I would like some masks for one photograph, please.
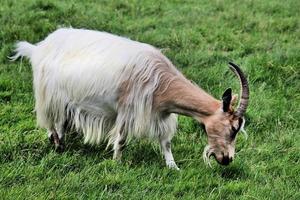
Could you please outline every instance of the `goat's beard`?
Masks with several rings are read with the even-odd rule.
[[[213,151],[209,145],[208,145],[204,148],[203,155],[203,159],[205,164],[212,168],[210,161],[210,156],[212,155]]]

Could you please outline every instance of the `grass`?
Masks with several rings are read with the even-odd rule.
[[[209,0],[199,1],[112,1],[72,0],[68,1],[52,0],[1,0],[0,9],[0,199],[169,199],[300,199],[300,122],[300,15],[299,11],[300,1],[296,0],[282,1],[278,0],[224,1]],[[190,118],[180,117],[178,133],[173,140],[173,152],[181,170],[179,172],[166,169],[157,144],[153,142],[141,141],[132,141],[125,151],[122,164],[112,160],[112,152],[104,150],[105,144],[98,146],[84,145],[80,136],[73,137],[69,136],[66,151],[61,154],[56,153],[48,141],[45,130],[36,128],[32,87],[32,74],[29,61],[10,62],[7,57],[11,55],[14,43],[18,40],[37,42],[43,39],[59,26],[66,26],[102,30],[151,44],[162,49],[164,53],[187,77],[218,98],[228,86],[239,92],[238,82],[225,65],[232,60],[241,65],[249,78],[251,90],[251,100],[247,115],[246,129],[249,135],[248,141],[240,135],[237,142],[237,155],[233,163],[227,167],[218,166],[214,161],[212,170],[203,164],[201,154],[207,140],[204,131]]]

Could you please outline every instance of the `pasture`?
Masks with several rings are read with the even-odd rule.
[[[166,0],[129,1],[31,0],[1,0],[0,5],[0,199],[158,199],[300,199],[300,33],[300,1],[296,0],[281,1],[277,0],[262,1],[258,0],[244,1],[192,0],[188,1]],[[250,103],[247,112],[245,129],[248,134],[248,140],[240,133],[237,139],[235,160],[227,167],[220,166],[212,160],[212,169],[205,165],[202,159],[202,152],[207,142],[205,132],[193,119],[180,116],[177,134],[172,141],[172,151],[181,171],[167,170],[157,142],[144,140],[132,140],[125,149],[121,163],[112,160],[112,150],[105,150],[106,144],[96,146],[84,145],[81,135],[69,135],[66,139],[66,150],[62,153],[56,153],[48,140],[45,130],[36,127],[31,66],[27,60],[12,62],[7,57],[13,55],[14,43],[19,40],[26,40],[32,43],[39,42],[57,28],[70,26],[105,31],[150,44],[159,48],[181,70],[184,75],[214,96],[220,99],[225,89],[232,86],[234,93],[239,93],[239,83],[227,66],[229,60],[239,64],[247,75],[250,86]]]

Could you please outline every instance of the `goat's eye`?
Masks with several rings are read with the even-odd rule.
[[[236,136],[236,135],[239,131],[242,125],[243,121],[243,119],[241,118],[239,118],[238,128],[236,128],[233,126],[231,127],[230,138],[233,140]]]
[[[240,125],[237,129],[233,126],[230,128],[232,129],[230,134],[230,138],[233,140],[236,136],[236,135],[239,131],[241,126]]]
[[[239,130],[235,129],[236,128],[232,126],[232,131],[230,133],[230,138],[233,140],[235,138],[238,131]]]

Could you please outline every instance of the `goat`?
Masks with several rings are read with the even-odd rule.
[[[232,92],[230,88],[225,91],[221,101],[216,99],[184,77],[160,51],[153,46],[104,32],[81,29],[61,28],[50,34],[45,40],[34,45],[24,41],[18,43],[12,61],[24,56],[30,59],[33,70],[33,80],[35,99],[35,107],[38,125],[48,130],[48,135],[57,147],[62,147],[61,143],[65,133],[70,131],[70,127],[64,124],[71,124],[72,128],[84,134],[84,143],[97,144],[104,140],[108,140],[108,145],[113,145],[113,159],[121,159],[122,149],[129,138],[134,137],[138,138],[147,137],[159,140],[166,164],[169,168],[178,169],[171,151],[171,140],[176,131],[178,114],[192,117],[204,125],[208,138],[208,144],[203,153],[204,160],[209,164],[209,158],[212,154],[220,165],[228,165],[234,157],[236,133],[244,126],[244,114],[248,105],[249,93],[248,83],[243,72],[237,65],[230,63],[230,67],[240,80],[241,86],[241,99],[237,111],[233,110],[233,105],[237,98],[232,96]]]

